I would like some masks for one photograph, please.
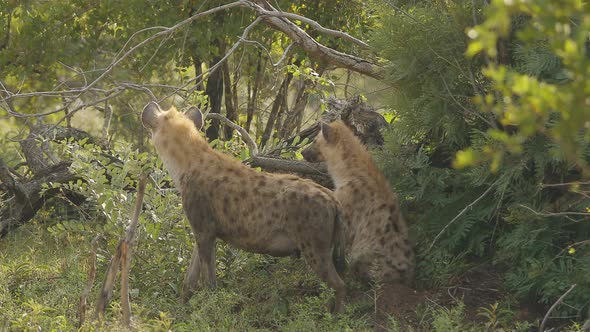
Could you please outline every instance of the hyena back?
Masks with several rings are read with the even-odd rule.
[[[411,283],[414,276],[414,254],[412,246],[408,239],[408,229],[400,210],[397,195],[392,192],[386,179],[376,166],[367,150],[347,126],[341,120],[328,124],[322,123],[320,132],[312,144],[302,153],[307,161],[325,161],[335,185],[335,195],[343,207],[344,221],[346,237],[346,250],[350,267],[353,273],[365,281],[379,280],[385,282],[400,281],[404,283]]]
[[[150,103],[144,109],[141,119],[144,125],[152,130],[152,140],[159,155],[181,194],[183,207],[197,241],[183,285],[183,297],[188,299],[197,285],[215,287],[215,242],[217,237],[234,246],[251,252],[282,256],[292,255],[300,252],[314,271],[335,290],[335,311],[342,312],[345,293],[345,285],[336,271],[333,259],[333,249],[339,237],[338,230],[340,207],[332,192],[311,181],[288,175],[259,172],[226,155],[213,150],[199,133],[204,118],[198,109],[193,109],[185,115],[173,108],[163,113],[155,103]]]

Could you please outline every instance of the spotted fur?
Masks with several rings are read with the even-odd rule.
[[[183,287],[184,298],[188,298],[198,285],[213,287],[215,283],[215,241],[219,238],[236,247],[251,252],[280,256],[285,256],[300,253],[315,272],[336,291],[335,310],[342,312],[345,286],[334,266],[333,252],[338,236],[340,206],[332,192],[311,181],[290,175],[274,174],[257,171],[226,155],[212,149],[198,131],[203,123],[202,115],[199,110],[194,109],[185,115],[172,108],[164,112],[153,102],[143,109],[142,118],[143,125],[152,130],[152,140],[157,152],[181,194],[183,207],[192,228],[197,244],[194,249]]]
[[[386,282],[399,281],[409,283],[413,280],[415,264],[414,252],[408,237],[408,228],[400,210],[397,196],[390,188],[387,180],[374,163],[366,148],[342,121],[337,121],[330,124],[322,124],[320,133],[312,144],[302,153],[308,161],[326,161],[329,172],[335,184],[335,195],[342,205],[343,209],[346,238],[346,252],[351,269],[360,279],[368,281],[377,279]]]

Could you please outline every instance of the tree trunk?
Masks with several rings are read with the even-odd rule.
[[[221,106],[223,94],[223,75],[222,68],[218,68],[218,69],[210,73],[207,82],[205,93],[209,99],[210,113],[221,113]],[[218,120],[212,120],[210,125],[206,131],[206,135],[209,141],[212,141],[219,138],[219,129],[220,125]],[[222,56],[217,56],[211,61],[210,65],[217,63],[221,60]]]
[[[237,95],[237,91],[232,87],[230,72],[228,61],[225,61],[221,69],[223,73],[224,92],[225,98],[226,116],[231,122],[237,123],[238,116],[237,107],[237,103],[235,103],[236,98],[234,98],[234,94]],[[224,126],[224,134],[226,141],[232,138],[233,129],[229,126]]]
[[[290,72],[285,77],[277,94],[273,103],[271,111],[263,134],[261,140],[261,147],[265,147],[264,146],[270,138],[277,118],[282,105],[284,104],[285,97],[288,92],[288,88],[291,80],[293,76]]]
[[[202,63],[201,59],[200,59],[194,55],[192,55],[193,64],[195,68],[195,77],[199,77],[203,73],[202,68]],[[196,84],[196,86],[197,90],[204,91],[205,89],[204,87],[203,80],[198,80]]]
[[[297,126],[298,119],[303,117],[308,98],[308,93],[306,90],[306,84],[305,80],[300,80],[298,89],[297,90],[294,105],[291,109],[287,114],[284,120],[278,135],[281,139],[285,139],[289,137],[293,132]]]
[[[261,84],[263,75],[262,64],[262,55],[260,51],[258,51],[256,70],[255,76],[254,83],[251,87],[251,93],[249,96],[247,108],[247,118],[245,128],[248,132],[251,132],[251,125],[257,104],[258,94],[259,88]],[[249,83],[252,81],[249,79]]]

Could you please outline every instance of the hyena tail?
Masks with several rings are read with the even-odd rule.
[[[336,215],[334,223],[333,242],[333,258],[335,267],[338,273],[340,274],[345,271],[346,266],[345,251],[345,235],[344,228],[341,210],[339,206],[336,211]]]

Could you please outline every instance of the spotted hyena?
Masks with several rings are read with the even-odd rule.
[[[186,115],[173,108],[162,112],[157,104],[151,103],[144,108],[142,115],[143,125],[152,130],[152,142],[181,195],[183,207],[192,228],[197,244],[194,248],[183,286],[183,298],[188,299],[197,285],[215,287],[215,241],[219,238],[234,246],[250,252],[261,253],[277,256],[285,256],[300,253],[319,277],[335,290],[335,311],[342,312],[345,293],[345,286],[335,268],[333,253],[339,237],[340,207],[332,192],[311,181],[288,175],[259,172],[224,154],[213,150],[198,131],[203,125],[203,117],[200,111],[194,107]]]
[[[326,161],[329,173],[334,182],[336,198],[342,203],[346,237],[346,249],[351,271],[364,281],[377,280],[385,282],[399,281],[409,283],[413,279],[414,269],[414,253],[408,238],[408,229],[400,211],[397,195],[392,192],[385,177],[376,166],[367,150],[347,126],[341,120],[328,124],[322,123],[320,132],[313,143],[302,152],[307,161]]]

